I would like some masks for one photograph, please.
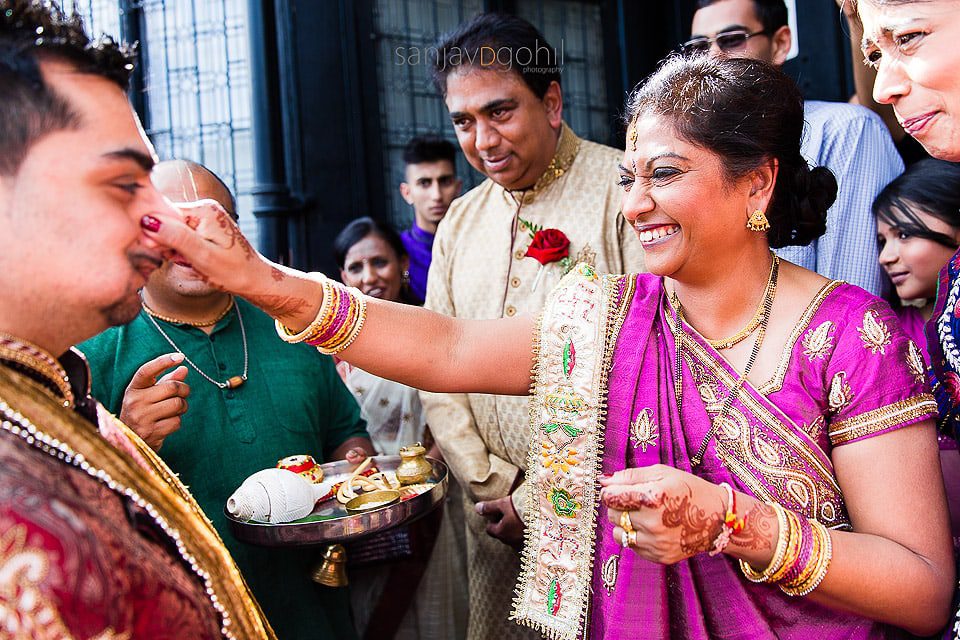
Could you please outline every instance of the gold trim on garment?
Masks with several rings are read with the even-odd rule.
[[[803,430],[781,412],[775,414],[750,393],[751,384],[747,381],[734,397],[746,410],[781,439],[786,447],[758,434],[740,409],[732,405],[724,422],[717,431],[717,451],[722,454],[723,463],[761,500],[776,502],[808,517],[815,518],[830,528],[845,528],[850,526],[841,490],[837,482],[829,459],[816,443],[811,441]],[[709,396],[708,389],[712,389],[714,398],[725,398],[726,392],[718,392],[719,384],[729,390],[737,381],[706,347],[691,335],[684,335],[685,357],[702,397]],[[704,402],[712,420],[721,410],[720,402]],[[671,314],[665,312],[668,324],[672,328]],[[768,487],[776,487],[779,495],[775,495]],[[813,469],[812,475],[804,470]]]
[[[599,494],[597,483],[603,460],[603,431],[606,415],[607,381],[618,334],[627,314],[635,287],[635,276],[599,276],[594,269],[581,263],[554,289],[540,319],[534,347],[536,358],[530,407],[531,443],[527,458],[526,481],[530,488],[527,498],[527,529],[511,618],[542,633],[552,640],[574,640],[587,634]],[[550,464],[541,454],[545,447],[565,452],[576,451],[575,460],[565,466]],[[624,296],[616,295],[622,283]]]
[[[826,297],[845,282],[834,280],[824,285],[809,304],[798,321],[794,329],[789,336],[777,366],[772,377],[766,382],[757,387],[757,391],[766,396],[781,390],[796,343],[806,331]]]
[[[189,493],[163,461],[130,429],[98,406],[101,420],[106,413],[112,420],[112,426],[123,434],[148,463],[145,469],[135,459],[108,443],[95,428],[74,412],[64,409],[56,395],[28,377],[5,367],[0,367],[0,413],[3,430],[50,455],[55,464],[67,464],[90,476],[112,491],[142,507],[166,534],[170,543],[205,588],[212,609],[220,613],[221,633],[224,638],[275,639],[273,632],[213,526]]]
[[[570,170],[580,151],[582,141],[564,121],[561,128],[556,151],[547,168],[532,187],[523,191],[508,192],[512,194],[522,194],[523,204],[530,204],[540,194],[562,177]]]
[[[832,446],[838,446],[860,438],[918,418],[924,415],[937,413],[937,405],[932,395],[925,393],[878,408],[831,424],[828,432]]]
[[[69,377],[60,362],[50,353],[38,346],[28,341],[9,334],[0,333],[0,360],[7,360],[29,369],[44,380],[59,392],[62,406],[69,409],[74,408],[75,400]]]

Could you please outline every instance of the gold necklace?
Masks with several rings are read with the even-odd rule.
[[[173,317],[163,315],[152,309],[146,302],[141,293],[141,299],[142,307],[149,316],[171,323],[185,324],[193,327],[200,328],[212,326],[216,324],[226,316],[234,305],[234,299],[232,295],[229,296],[228,305],[213,319],[208,321],[194,322],[184,320]]]
[[[726,397],[720,412],[711,422],[711,426],[691,460],[691,466],[695,467],[702,463],[708,445],[725,419],[732,405],[733,399],[745,382],[756,360],[765,335],[771,313],[777,285],[779,268],[779,259],[775,255],[762,305],[762,314],[758,334],[743,372]],[[681,408],[682,390],[682,350],[684,342],[687,338],[683,329],[683,315],[682,306],[675,291],[671,295],[671,301],[675,310],[674,326],[677,358],[674,383],[679,413]]]
[[[771,286],[775,287],[776,283],[773,277],[773,270],[777,268],[778,258],[774,253],[770,274],[763,295],[753,316],[744,328],[728,338],[714,339],[705,338],[711,346],[717,350],[725,350],[741,342],[751,335],[760,325],[762,321],[765,301],[767,298]]]
[[[72,408],[76,400],[70,384],[69,377],[59,362],[49,353],[37,346],[8,334],[0,333],[0,360],[7,360],[28,369],[42,378],[52,390],[58,391],[63,401],[63,407]]]
[[[241,332],[244,357],[244,366],[242,375],[233,376],[223,382],[217,380],[208,375],[203,371],[184,353],[161,327],[154,317],[148,313],[147,318],[166,341],[179,353],[183,356],[185,362],[194,368],[201,376],[221,389],[234,389],[244,384],[248,378],[248,347],[246,335],[239,304],[236,308],[238,320]]]
[[[767,291],[770,287],[771,280],[768,276],[767,284],[756,310],[745,327],[728,338],[720,338],[716,340],[706,339],[710,346],[718,351],[722,351],[742,342],[748,338],[750,334],[757,330],[763,320],[763,304],[767,297]],[[774,265],[771,263],[770,268],[772,274]],[[774,264],[776,263],[776,257],[774,257]]]

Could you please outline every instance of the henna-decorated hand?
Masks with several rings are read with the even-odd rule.
[[[289,327],[304,328],[313,318],[322,298],[319,286],[300,272],[274,264],[256,251],[242,234],[238,226],[219,204],[211,200],[201,200],[196,202],[176,204],[176,210],[143,217],[141,224],[144,234],[167,248],[165,255],[167,259],[178,258],[187,262],[212,285],[243,297]]]
[[[188,203],[175,203],[176,213],[159,212],[142,220],[141,225],[147,235],[168,248],[166,258],[173,258],[178,256],[185,260],[210,283],[228,291],[243,294],[251,288],[251,277],[263,277],[260,273],[271,269],[272,265],[255,250],[241,232],[237,224],[216,201],[207,199]]]
[[[636,545],[630,548],[646,559],[663,564],[673,564],[701,552],[711,549],[722,528],[722,521],[726,511],[726,493],[721,487],[686,472],[667,466],[658,464],[649,467],[628,469],[602,479],[601,500],[608,510],[608,519],[615,524],[612,534],[619,543],[624,533],[619,524],[622,512],[627,511],[636,534]]]

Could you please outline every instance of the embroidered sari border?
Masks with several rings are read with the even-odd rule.
[[[591,269],[579,266],[555,289],[538,323],[534,346],[535,363],[530,408],[531,445],[527,458],[526,480],[532,488],[527,497],[528,521],[511,619],[535,629],[551,640],[572,640],[585,635],[590,603],[598,502],[597,479],[602,470],[604,421],[606,415],[607,381],[616,342],[635,289],[635,278],[628,276],[599,276]],[[570,474],[543,454],[549,444],[564,454],[575,450],[577,463],[571,462]],[[553,438],[567,428],[569,439],[558,446]],[[574,337],[581,341],[574,356],[571,344]],[[586,312],[570,311],[579,304]],[[579,475],[580,486],[573,485]]]
[[[937,405],[932,395],[925,393],[900,401],[842,420],[832,423],[827,430],[832,446],[839,446],[901,426],[905,426],[924,417],[937,415]]]
[[[749,382],[736,393],[735,399],[748,409],[766,426],[776,433],[814,469],[828,480],[834,490],[840,495],[840,488],[836,481],[831,462],[815,443],[805,441],[800,435],[801,429],[785,416],[777,416],[749,392]],[[728,390],[736,383],[736,379],[697,341],[687,337],[684,343],[689,349],[722,383]],[[784,423],[784,419],[796,429],[790,429]]]
[[[774,373],[769,380],[757,387],[758,392],[765,395],[781,391],[788,367],[797,343],[808,328],[814,317],[827,297],[831,293],[845,282],[837,280],[832,280],[824,285],[807,307],[789,336]]]
[[[741,439],[729,442],[718,437],[715,447],[724,457],[724,463],[735,476],[758,497],[778,502],[789,508],[800,509],[810,517],[815,517],[828,526],[846,526],[848,521],[843,504],[842,492],[833,472],[832,464],[826,453],[766,397],[760,394],[750,384],[740,386],[734,398],[746,413],[742,414],[743,429],[761,428],[781,442],[787,457],[775,465]],[[684,333],[685,357],[690,365],[696,365],[717,384],[729,390],[734,387],[738,379],[725,361],[715,358],[708,348],[692,336]],[[734,419],[743,412],[731,408],[729,419]],[[717,406],[711,416],[711,420],[716,418]],[[749,426],[755,422],[760,426]],[[666,313],[668,324],[670,314]]]

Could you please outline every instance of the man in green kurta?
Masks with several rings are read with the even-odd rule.
[[[311,570],[319,560],[320,550],[308,548],[284,549],[256,547],[237,541],[229,531],[223,509],[227,499],[246,477],[292,454],[310,454],[319,461],[345,458],[354,447],[373,453],[357,403],[338,377],[332,359],[303,344],[292,347],[279,340],[271,318],[245,301],[208,287],[187,265],[169,261],[153,275],[142,293],[144,307],[131,324],[112,328],[80,345],[92,368],[92,395],[139,433],[187,485],[220,534],[280,639],[356,637],[350,620],[348,590],[323,587],[310,580]],[[209,171],[191,163],[175,161],[157,164],[152,178],[164,195],[177,202],[212,197],[233,214],[233,200],[225,186]]]

